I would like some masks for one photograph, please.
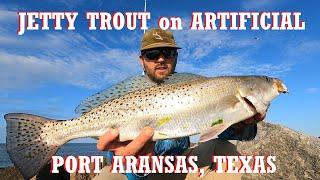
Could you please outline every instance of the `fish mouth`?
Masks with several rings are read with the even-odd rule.
[[[284,83],[279,79],[274,79],[273,82],[276,89],[279,93],[289,93],[288,89]]]

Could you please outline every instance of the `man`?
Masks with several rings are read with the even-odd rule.
[[[171,32],[159,29],[152,29],[145,33],[142,39],[141,46],[141,54],[139,58],[142,67],[146,77],[160,85],[170,74],[174,73],[177,61],[178,54],[177,50],[180,49],[177,45]],[[111,131],[100,137],[96,147],[100,150],[104,150],[113,151],[115,155],[180,155],[189,148],[190,144],[189,137],[172,140],[162,140],[155,143],[151,141],[153,134],[153,129],[149,127],[146,127],[137,138],[130,142],[116,142],[120,132],[116,129]],[[257,130],[255,122],[263,119],[265,115],[256,115],[256,116],[243,122],[233,125],[220,135],[219,138],[223,140],[250,140],[255,137]],[[147,175],[143,175],[127,174],[128,179],[141,179]],[[222,141],[218,141],[221,145],[225,142]],[[213,142],[216,147],[217,142]],[[227,147],[225,144],[221,148]]]

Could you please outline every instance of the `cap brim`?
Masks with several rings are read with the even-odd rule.
[[[155,44],[151,44],[146,46],[140,49],[143,50],[156,48],[163,47],[169,47],[178,49],[182,49],[181,48],[174,44],[168,43],[153,43]]]

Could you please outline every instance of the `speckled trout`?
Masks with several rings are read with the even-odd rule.
[[[62,145],[73,139],[85,137],[97,137],[102,135],[112,128],[119,128],[119,141],[133,140],[141,131],[143,127],[149,126],[155,129],[153,140],[176,138],[201,134],[200,141],[206,141],[216,137],[231,125],[251,117],[258,113],[265,114],[271,101],[281,93],[287,92],[287,88],[279,79],[263,76],[249,76],[207,77],[185,73],[177,73],[170,76],[159,85],[142,76],[138,76],[123,81],[107,89],[88,98],[77,107],[76,112],[82,113],[81,116],[68,120],[56,120],[34,115],[19,113],[6,114],[5,119],[7,123],[7,150],[12,161],[25,178],[33,177],[50,159]]]

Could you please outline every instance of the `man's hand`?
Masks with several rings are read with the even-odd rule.
[[[149,156],[153,155],[153,151],[155,142],[151,142],[153,135],[154,131],[151,127],[147,127],[143,129],[143,130],[139,135],[138,137],[131,141],[122,142],[118,142],[119,132],[117,129],[113,129],[104,134],[105,135],[100,136],[97,145],[97,149],[101,150],[114,151],[116,156],[117,155],[127,156],[130,155],[145,155]]]

